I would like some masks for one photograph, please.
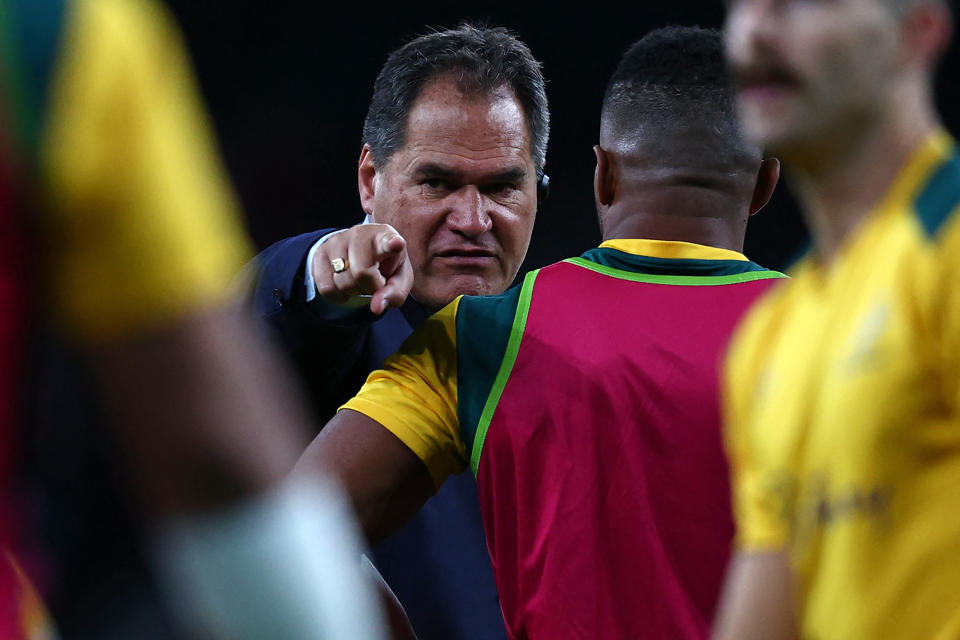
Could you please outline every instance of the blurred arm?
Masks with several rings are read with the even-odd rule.
[[[768,438],[776,436],[776,426],[757,418],[758,391],[766,369],[766,357],[770,350],[767,333],[760,330],[776,310],[760,301],[747,316],[735,333],[723,365],[721,380],[723,392],[724,441],[731,472],[732,505],[737,527],[736,549],[728,569],[714,630],[714,640],[789,640],[797,637],[793,592],[794,580],[787,553],[791,538],[791,521],[794,507],[795,477],[789,459],[777,459],[771,452]]]
[[[91,348],[100,384],[141,493],[155,518],[153,531],[158,567],[170,598],[189,629],[217,638],[340,639],[378,639],[383,630],[373,590],[359,571],[360,540],[346,504],[321,476],[310,482],[284,480],[305,443],[306,422],[282,368],[244,314],[230,307],[220,307],[189,317],[159,331]]]
[[[232,501],[242,495],[257,493],[281,480],[294,464],[309,431],[297,397],[291,393],[286,373],[246,319],[232,307],[224,306],[198,313],[161,330],[104,344],[90,349],[101,384],[120,429],[120,435],[153,510],[160,514],[193,511]]]
[[[732,559],[720,604],[714,634],[714,640],[794,640],[798,637],[795,628],[791,583],[791,574],[786,556],[783,552],[738,552]]]

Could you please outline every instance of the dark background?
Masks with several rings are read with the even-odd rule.
[[[287,0],[241,4],[224,0],[168,0],[184,29],[228,166],[244,204],[253,241],[261,248],[281,238],[323,226],[348,226],[362,218],[356,187],[356,163],[361,145],[360,132],[374,80],[389,51],[429,29],[450,27],[467,18],[512,28],[543,63],[553,120],[546,169],[551,178],[551,196],[540,212],[525,270],[582,252],[599,241],[592,194],[593,146],[597,141],[599,110],[605,84],[622,52],[649,29],[673,23],[720,27],[723,16],[722,3],[687,0],[627,4],[600,0],[564,9],[550,3],[450,3],[439,5],[375,2],[341,3],[333,6]],[[771,205],[752,221],[746,251],[756,261],[775,269],[790,261],[806,238],[784,180]],[[950,129],[957,132],[960,91],[955,82],[941,82],[941,105]],[[946,60],[945,81],[959,58],[955,47]]]

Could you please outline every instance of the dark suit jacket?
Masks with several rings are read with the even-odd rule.
[[[420,640],[503,640],[506,636],[480,516],[476,483],[470,472],[451,477],[410,523],[374,548],[374,562],[405,608]],[[257,312],[269,322],[302,379],[310,395],[319,425],[327,421],[340,405],[356,393],[369,372],[379,367],[385,358],[396,351],[405,338],[430,314],[411,297],[400,309],[391,309],[379,318],[366,309],[344,311],[317,298],[309,303],[305,301],[304,276],[305,260],[310,247],[331,228],[281,240],[258,255],[259,273],[253,293],[253,304]]]

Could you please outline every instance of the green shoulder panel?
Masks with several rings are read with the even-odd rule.
[[[3,110],[11,123],[4,125],[12,127],[17,146],[30,158],[34,158],[39,144],[51,81],[57,61],[68,7],[66,0],[0,0],[0,101],[4,101]]]
[[[480,453],[490,420],[513,366],[522,336],[534,282],[539,270],[527,274],[522,285],[513,287],[502,295],[480,297],[464,296],[459,304],[457,317],[458,389],[458,409],[461,434],[467,446],[471,467],[476,475]]]
[[[956,151],[935,171],[915,201],[914,207],[921,225],[930,237],[935,237],[953,212],[960,204],[960,154]]]

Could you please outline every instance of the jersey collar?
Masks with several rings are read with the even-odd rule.
[[[897,174],[886,192],[866,216],[867,220],[893,215],[909,207],[926,185],[931,175],[954,151],[955,143],[951,135],[945,129],[937,128],[926,136],[908,158]],[[819,259],[815,245],[811,244],[790,269],[791,275],[802,276],[824,277],[823,266]]]
[[[874,212],[895,211],[912,202],[927,182],[932,173],[950,156],[954,148],[954,142],[949,133],[942,129],[937,129],[929,134],[912,153],[895,178],[887,192],[874,208]]]
[[[600,265],[627,272],[661,276],[730,276],[755,271],[766,271],[764,268],[750,261],[740,252],[687,242],[644,239],[616,239],[604,242],[598,247],[583,254],[582,258]]]
[[[748,261],[747,257],[736,251],[682,241],[668,241],[645,239],[611,239],[600,244],[598,248],[610,248],[630,254],[657,258],[672,259],[722,260],[729,260]]]

